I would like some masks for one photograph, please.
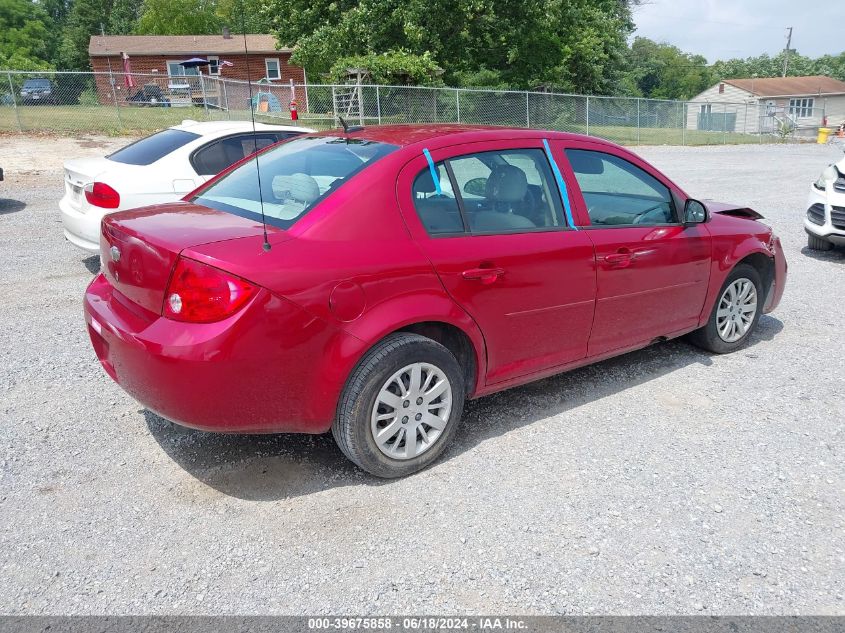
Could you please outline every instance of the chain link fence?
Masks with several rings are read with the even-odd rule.
[[[33,73],[0,70],[0,131],[122,134],[141,135],[187,120],[249,120],[253,113],[258,121],[291,124],[290,102],[297,104],[298,124],[320,129],[337,127],[339,117],[356,124],[451,123],[493,125],[565,131],[597,136],[624,144],[667,144],[690,145],[766,142],[814,135],[825,119],[823,108],[791,108],[788,103],[703,103],[620,97],[591,96],[541,92],[407,86],[283,84],[264,81],[252,83],[203,75],[169,76],[164,74],[82,73]]]

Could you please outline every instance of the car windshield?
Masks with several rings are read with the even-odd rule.
[[[200,138],[198,134],[176,129],[168,129],[153,135],[143,138],[107,156],[109,160],[126,164],[137,165],[149,165],[194,140]]]
[[[23,89],[36,89],[49,88],[50,84],[49,80],[43,79],[36,79],[34,80],[26,80],[23,85]]]
[[[397,146],[368,140],[331,137],[301,137],[273,148],[237,168],[201,192],[193,201],[204,206],[261,221],[262,202],[266,223],[286,229],[356,173],[395,150]]]

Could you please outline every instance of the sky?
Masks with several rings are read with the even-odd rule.
[[[815,57],[825,54],[837,54],[845,50],[845,41],[841,19],[832,19],[831,10],[837,3],[813,0],[644,0],[642,5],[634,8],[634,18],[637,28],[634,34],[674,45],[686,52],[703,54],[710,64],[719,59],[754,56],[764,53],[775,55],[785,47],[787,27],[793,26],[792,49],[797,49],[800,54]]]

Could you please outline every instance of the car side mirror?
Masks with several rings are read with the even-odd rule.
[[[487,178],[481,177],[473,178],[466,182],[463,188],[464,193],[478,197],[485,197],[486,193]]]
[[[684,208],[684,225],[691,225],[706,222],[708,216],[706,207],[699,201],[691,198],[686,201]]]

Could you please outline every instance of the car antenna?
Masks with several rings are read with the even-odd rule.
[[[352,132],[362,131],[365,127],[361,125],[356,125],[350,126],[344,119],[344,118],[339,115],[337,117],[340,122],[343,128],[345,136]]]
[[[259,158],[257,154],[258,149],[257,144],[257,137],[255,117],[255,108],[258,104],[253,102],[253,94],[249,64],[249,56],[247,42],[247,37],[245,25],[243,0],[240,1],[241,24],[241,28],[243,36],[247,79],[251,119],[253,134],[253,155],[255,159],[256,170],[258,182],[258,188],[263,235],[263,243],[262,247],[264,252],[270,251],[271,247],[268,238],[264,209],[263,190],[262,192]]]

